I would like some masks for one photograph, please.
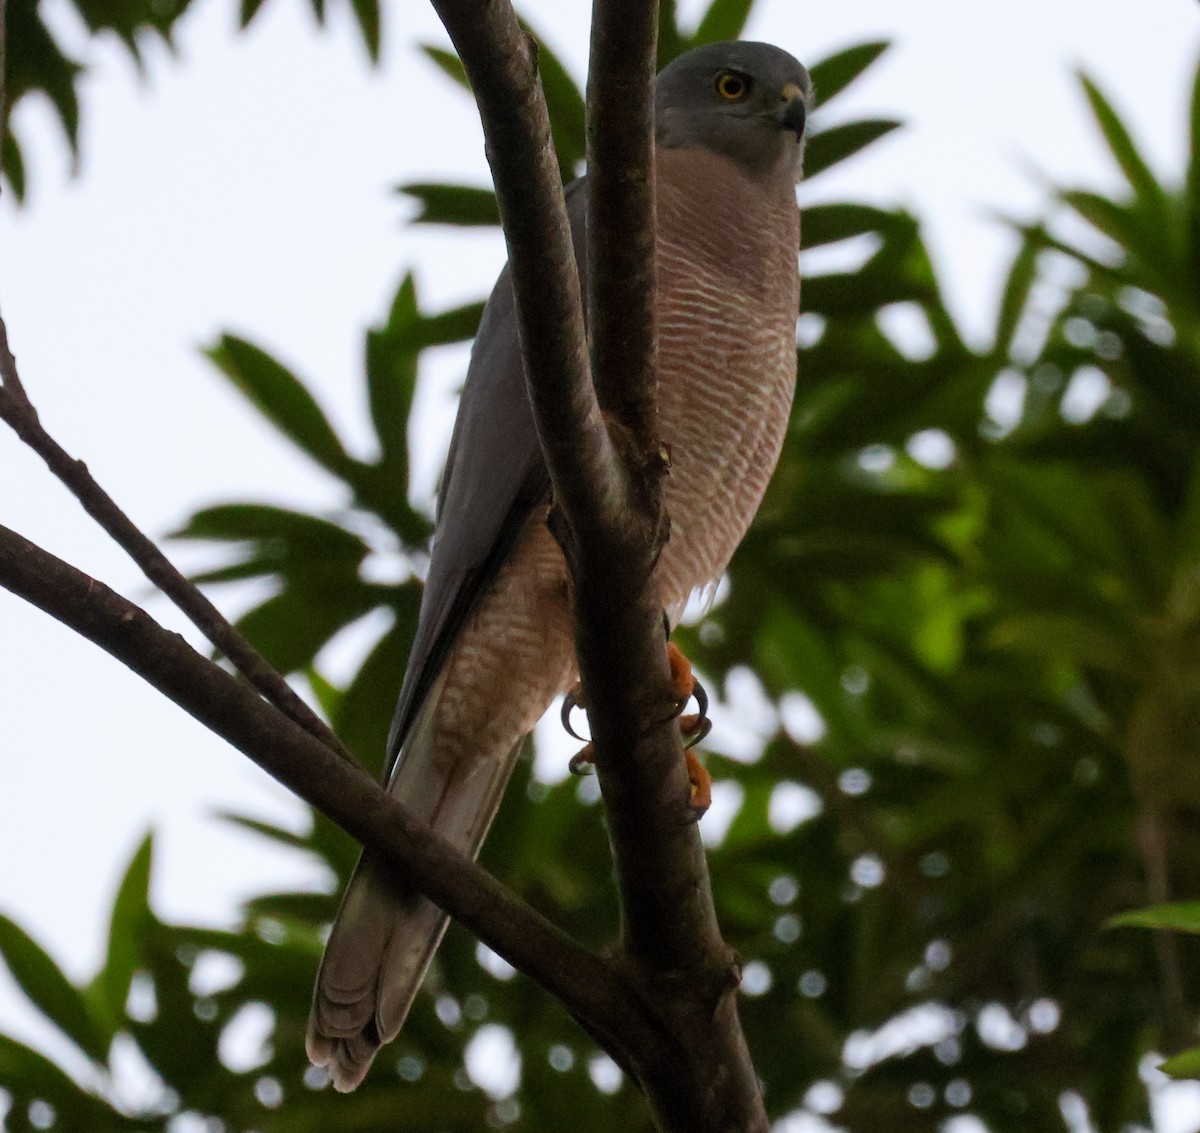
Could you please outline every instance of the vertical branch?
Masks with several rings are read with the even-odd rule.
[[[592,368],[600,405],[631,433],[638,456],[657,456],[656,402],[655,267],[654,90],[658,3],[639,0],[635,2],[597,4],[593,18],[587,96],[588,231],[587,240],[590,274],[590,323]]]
[[[576,266],[534,51],[506,0],[431,0],[457,50],[476,96],[507,242],[528,391],[561,522],[556,530],[568,561],[576,623],[576,647],[596,750],[622,904],[622,949],[619,960],[626,984],[653,1022],[654,1041],[629,1041],[623,1060],[650,1097],[660,1129],[694,1133],[768,1130],[767,1118],[736,1010],[737,965],[717,926],[704,851],[688,803],[688,781],[672,703],[662,629],[662,608],[653,571],[666,531],[660,498],[664,462],[656,438],[653,137],[652,82],[658,0],[596,0],[589,107],[590,253],[596,381],[589,366]]]
[[[623,467],[602,420],[591,378],[579,278],[545,101],[538,78],[536,45],[522,30],[509,0],[431,0],[461,59],[477,101],[509,256],[520,340],[534,416],[556,499],[566,515],[603,515],[609,525],[621,523],[625,491]]]
[[[7,48],[7,5],[6,0],[0,0],[0,146],[7,131],[6,72]]]

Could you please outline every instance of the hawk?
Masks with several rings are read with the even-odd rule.
[[[796,380],[796,323],[799,305],[799,214],[796,197],[812,81],[789,53],[765,43],[729,42],[700,46],[663,69],[656,82],[658,429],[672,456],[663,496],[672,527],[655,572],[667,619],[674,626],[691,594],[718,581],[759,506],[783,444]],[[413,814],[466,854],[477,854],[499,806],[521,743],[556,696],[569,690],[578,677],[565,560],[547,525],[550,487],[526,391],[511,282],[505,268],[485,308],[474,345],[440,491],[438,518],[416,635],[390,735],[387,787]],[[317,979],[306,1047],[313,1063],[328,1066],[336,1088],[349,1091],[361,1082],[380,1046],[398,1034],[446,926],[447,915],[415,891],[407,893],[367,855],[345,892]],[[567,187],[567,208],[581,273],[585,273],[585,178]]]

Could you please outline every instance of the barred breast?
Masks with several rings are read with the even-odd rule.
[[[672,531],[658,569],[664,604],[674,620],[693,591],[719,579],[756,512],[776,464],[786,431],[796,380],[795,328],[799,302],[799,219],[794,183],[787,177],[765,182],[751,178],[728,160],[695,150],[665,149],[658,154],[659,430],[672,455],[665,491]]]
[[[776,464],[787,426],[796,377],[795,325],[799,299],[799,216],[792,180],[755,181],[725,159],[693,150],[663,149],[658,154],[658,393],[660,433],[672,456],[664,493],[672,528],[657,569],[664,604],[673,623],[694,591],[718,580],[754,516]],[[438,713],[436,762],[446,768],[506,757],[517,739],[532,728],[552,698],[576,680],[565,564],[547,529],[544,510],[532,516],[513,556],[463,630],[449,663],[451,669]]]

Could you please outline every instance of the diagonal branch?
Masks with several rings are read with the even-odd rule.
[[[326,746],[347,760],[353,758],[340,740],[270,664],[136,526],[93,478],[84,462],[72,458],[42,426],[36,410],[21,383],[4,322],[0,316],[0,416],[27,445],[40,455],[54,475],[72,492],[88,514],[128,553],[149,580],[173,601],[219,651],[226,656],[259,693]]]
[[[0,525],[0,586],[23,598],[107,651],[198,720],[383,858],[502,957],[558,998],[619,1060],[622,1051],[615,1037],[627,1031],[642,1036],[653,1026],[622,986],[611,963],[587,951],[471,860],[417,821],[360,766],[338,757],[313,736],[121,595]]]

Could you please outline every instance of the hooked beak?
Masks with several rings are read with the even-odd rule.
[[[798,85],[793,83],[785,86],[781,92],[781,101],[775,115],[776,121],[783,127],[793,132],[798,139],[803,135],[807,116],[807,108],[804,93]]]

